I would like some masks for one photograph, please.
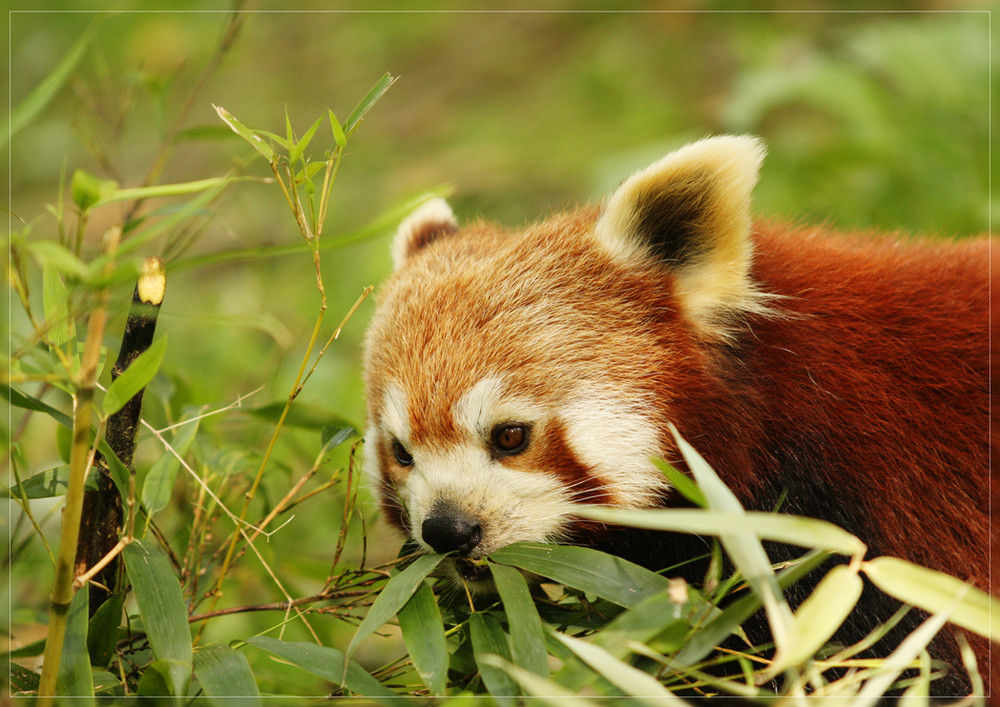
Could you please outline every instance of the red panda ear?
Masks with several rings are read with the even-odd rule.
[[[422,205],[411,214],[400,224],[392,245],[393,268],[397,270],[414,254],[434,240],[457,232],[458,226],[454,214],[445,200],[441,198],[433,198]]]
[[[752,256],[750,202],[765,150],[760,140],[749,136],[720,136],[689,144],[631,176],[607,199],[595,229],[596,240],[618,260],[631,266],[658,260],[675,275],[678,297],[691,318],[708,333],[720,333],[718,328],[728,312],[759,308],[759,299],[749,276]]]

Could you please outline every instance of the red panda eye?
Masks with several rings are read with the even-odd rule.
[[[505,423],[494,428],[491,437],[492,445],[495,452],[501,455],[512,455],[522,453],[529,443],[529,427],[523,424],[515,423]]]
[[[392,444],[392,450],[396,461],[403,467],[412,465],[414,461],[412,456],[398,440],[393,439]]]

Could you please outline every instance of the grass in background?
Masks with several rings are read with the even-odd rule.
[[[388,569],[361,572],[394,561],[400,540],[383,532],[366,502],[351,517],[349,501],[358,489],[358,459],[346,430],[362,426],[358,345],[370,304],[363,304],[289,408],[265,463],[265,456],[321,318],[317,276],[325,283],[333,321],[322,321],[317,341],[325,341],[365,287],[381,280],[389,266],[385,237],[422,191],[453,184],[456,212],[515,223],[607,193],[623,176],[686,140],[717,132],[750,131],[765,137],[771,149],[756,200],[759,214],[949,236],[988,229],[988,22],[986,14],[773,15],[605,14],[249,15],[237,26],[223,15],[125,14],[113,16],[14,14],[11,46],[15,136],[10,144],[14,263],[33,321],[12,287],[10,381],[33,403],[12,409],[7,485],[30,479],[43,488],[9,514],[11,631],[22,651],[17,663],[37,667],[61,509],[60,481],[72,444],[58,416],[70,414],[75,336],[82,342],[100,291],[108,292],[103,342],[113,360],[138,264],[144,255],[166,255],[169,285],[158,327],[170,339],[164,360],[146,390],[143,419],[173,442],[188,428],[166,429],[203,413],[184,459],[220,502],[181,467],[157,468],[164,446],[148,428],[140,433],[135,483],[139,495],[153,474],[169,482],[142,548],[171,547],[177,563],[150,562],[158,573],[182,576],[185,612],[203,614],[233,526],[224,508],[239,517],[246,493],[259,481],[246,513],[256,523],[285,508],[258,553],[234,553],[217,616],[196,623],[201,642],[220,645],[194,653],[193,667],[208,695],[221,688],[212,675],[252,676],[261,692],[321,695],[345,675],[327,666],[319,676],[266,659],[266,639],[233,655],[227,642],[275,629],[283,639],[346,648]],[[301,116],[346,115],[386,69],[399,78],[343,152],[345,163],[328,205],[328,230],[317,250],[298,234],[284,197],[259,155],[218,118],[211,104],[223,106],[247,125],[268,126],[278,140],[301,143],[312,127]],[[466,678],[448,689],[511,691],[520,674],[501,663],[485,667],[479,684],[476,659],[525,627],[496,608],[475,620],[461,607],[451,610],[453,663]],[[436,663],[408,667],[399,633],[360,642],[355,658],[380,681],[419,689],[440,683],[440,641]],[[104,277],[101,236],[117,223],[131,248]],[[586,585],[562,599],[549,618],[559,626],[590,611]],[[333,124],[323,123],[303,151],[322,166],[339,144]],[[149,692],[171,690],[171,671],[148,670],[142,645],[132,656]],[[545,649],[568,660],[573,648],[547,636]],[[411,606],[402,626],[428,626],[426,616]],[[104,646],[96,663],[108,667],[122,656]],[[137,632],[144,606],[125,603]],[[136,187],[152,190],[117,201],[106,200]],[[316,657],[314,647],[290,660],[299,666]],[[189,194],[163,192],[164,185],[193,185]],[[530,668],[538,653],[506,660]],[[94,675],[110,687],[124,672]],[[79,641],[81,624],[70,621],[68,639]],[[337,599],[311,602],[336,586]],[[97,382],[111,383],[103,364]]]

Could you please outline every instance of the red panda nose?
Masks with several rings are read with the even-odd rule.
[[[423,540],[437,552],[444,554],[455,552],[461,555],[468,555],[481,540],[482,532],[479,522],[459,511],[447,505],[437,504],[432,510],[432,514],[423,521],[421,531]]]

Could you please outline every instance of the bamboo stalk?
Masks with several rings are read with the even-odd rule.
[[[74,595],[74,572],[86,476],[92,459],[90,438],[94,395],[100,359],[101,344],[107,317],[108,290],[104,288],[96,293],[95,306],[89,317],[74,406],[72,442],[69,467],[70,473],[61,528],[60,543],[53,589],[50,596],[49,625],[38,692],[38,707],[47,707],[53,704],[69,609]],[[121,235],[121,227],[114,227],[106,233],[105,250],[111,256],[116,251]]]

